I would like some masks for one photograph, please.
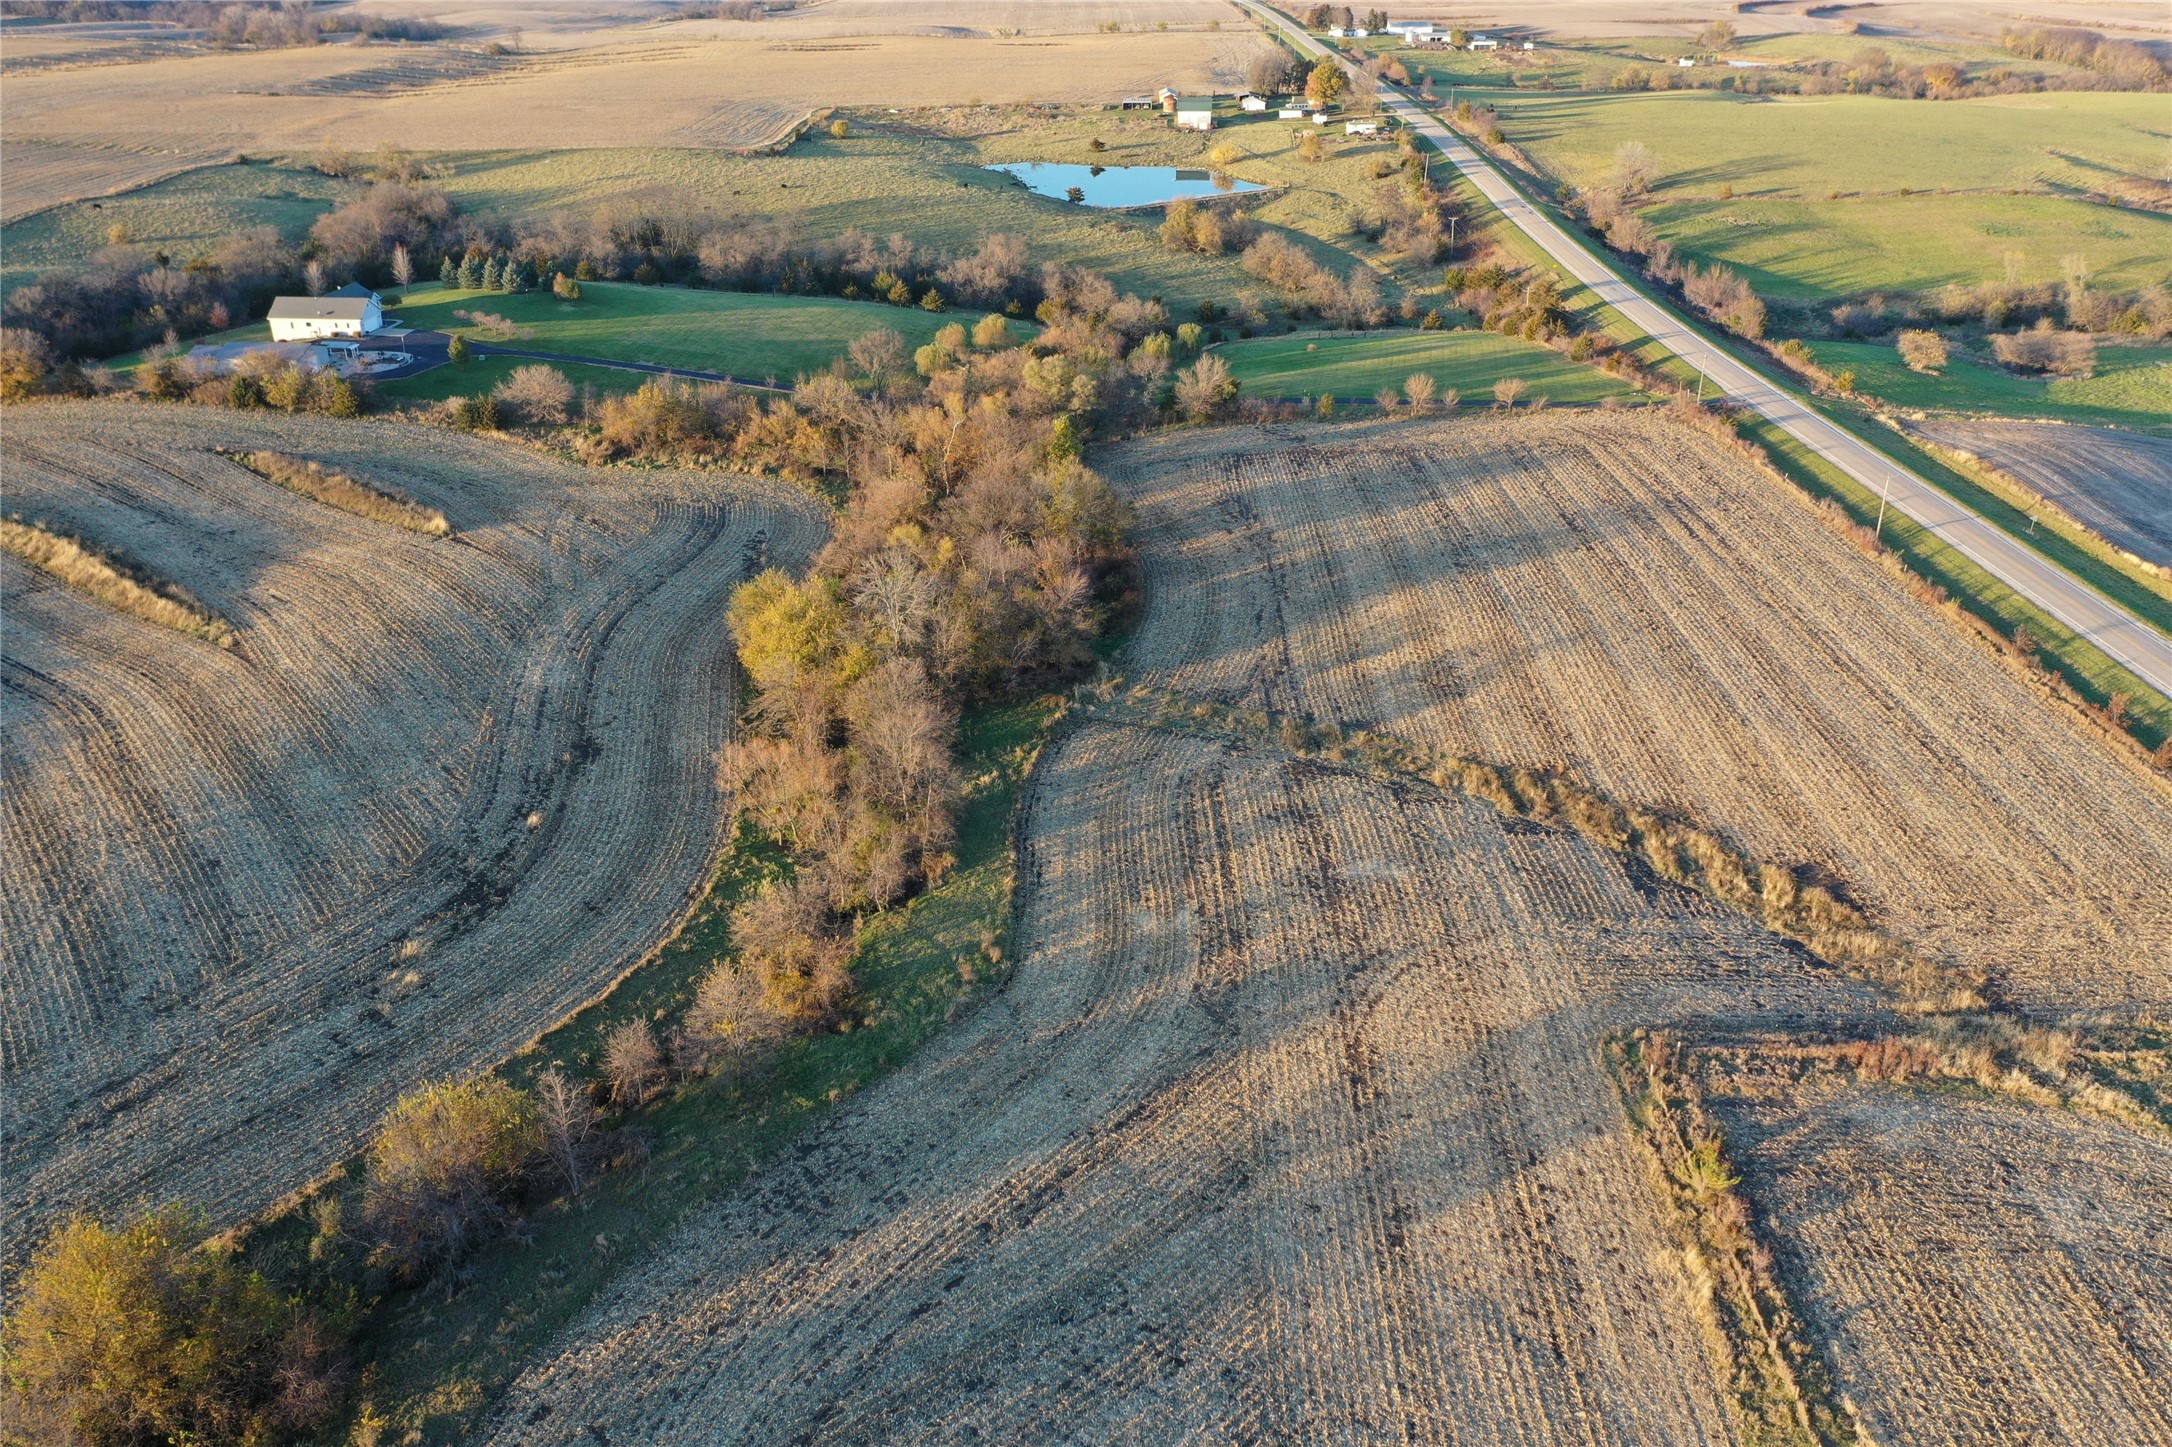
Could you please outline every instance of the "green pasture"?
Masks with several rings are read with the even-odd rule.
[[[1829,202],[1782,199],[1686,200],[1659,203],[1642,213],[1687,259],[1728,264],[1765,297],[1813,300],[1881,290],[1919,293],[1949,283],[1972,285],[2006,279],[2011,258],[2017,279],[2029,282],[2060,281],[2067,256],[2082,256],[2096,285],[2129,292],[2172,279],[2172,217],[2054,197],[1920,194]]]
[[[577,302],[560,301],[547,288],[519,294],[449,289],[433,285],[410,290],[394,313],[409,326],[467,335],[469,339],[518,349],[724,373],[755,381],[775,379],[789,385],[797,375],[821,370],[862,334],[885,327],[900,331],[912,347],[928,342],[941,327],[956,320],[970,328],[984,314],[965,310],[939,313],[877,303],[589,281]],[[453,314],[462,310],[504,317],[534,335],[493,339]],[[1033,324],[1013,322],[1014,335],[1030,334]]]
[[[308,169],[257,162],[204,166],[119,195],[82,201],[40,212],[0,227],[0,287],[11,288],[51,268],[81,265],[110,244],[110,229],[119,226],[127,244],[149,251],[164,251],[179,264],[214,247],[223,237],[267,225],[292,244],[352,186]]]
[[[1902,188],[2047,192],[2096,189],[2112,176],[2160,177],[2165,163],[2165,98],[2139,93],[2053,92],[1945,102],[1913,101],[1864,96],[1752,97],[1703,90],[1659,93],[1531,94],[1501,100],[1506,135],[1554,175],[1580,187],[1606,183],[1619,145],[1639,140],[1660,160],[1659,193],[1711,193],[1729,184],[1741,195],[1811,198],[1896,193]]]
[[[1216,349],[1243,386],[1243,395],[1270,398],[1298,398],[1330,393],[1345,399],[1370,397],[1384,385],[1398,386],[1414,373],[1427,372],[1443,391],[1454,388],[1468,401],[1490,401],[1494,382],[1517,376],[1528,382],[1527,399],[1543,396],[1556,403],[1586,403],[1634,394],[1624,383],[1539,345],[1486,332],[1440,331],[1394,331],[1350,336],[1292,335],[1233,342]]]
[[[1852,370],[1857,391],[1903,409],[1983,412],[2165,430],[2172,429],[2172,346],[2099,346],[2095,377],[2050,379],[2012,374],[1993,365],[1955,356],[1938,376],[1917,373],[1904,367],[1894,346],[1883,342],[1809,342],[1817,363],[1831,371]]]

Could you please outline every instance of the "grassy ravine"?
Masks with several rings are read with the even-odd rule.
[[[1937,375],[1912,372],[1900,361],[1896,347],[1885,342],[1807,341],[1814,360],[1827,372],[1852,372],[1856,392],[1899,408],[1935,412],[1981,413],[2013,418],[2038,417],[2084,424],[2128,427],[2161,434],[2172,429],[2172,346],[2130,345],[2113,338],[2098,346],[2096,375],[2089,378],[2049,378],[2018,375],[1969,356],[1955,355]]]
[[[1007,969],[1014,806],[1041,749],[1066,711],[1061,699],[1047,698],[971,715],[963,724],[959,762],[969,790],[958,816],[958,864],[935,889],[862,924],[852,965],[857,992],[844,1029],[786,1041],[765,1067],[739,1082],[720,1074],[681,1082],[619,1124],[647,1142],[647,1159],[599,1176],[578,1203],[559,1199],[534,1212],[516,1236],[493,1243],[472,1259],[460,1288],[390,1292],[361,1305],[356,1353],[361,1378],[352,1412],[327,1441],[360,1427],[386,1441],[448,1442],[472,1429],[501,1390],[593,1297],[716,1199],[753,1174],[835,1106],[894,1067]],[[672,1020],[686,1006],[700,977],[731,952],[729,911],[761,883],[789,867],[778,851],[744,828],[729,844],[707,890],[675,937],[609,993],[503,1065],[498,1073],[522,1086],[553,1063],[587,1079],[611,1028],[634,1018]],[[286,1280],[311,1280],[313,1254],[321,1254],[320,1201],[337,1201],[347,1223],[356,1220],[362,1169],[358,1160],[327,1188],[251,1232],[251,1254]]]
[[[1827,1365],[1806,1339],[1804,1326],[1772,1269],[1770,1252],[1758,1250],[1751,1213],[1734,1190],[1740,1181],[1728,1168],[1720,1135],[1706,1114],[1671,1042],[1639,1032],[1607,1040],[1603,1052],[1634,1134],[1649,1152],[1655,1190],[1661,1195],[1705,1324],[1726,1366],[1726,1386],[1740,1412],[1746,1442],[1762,1447],[1848,1447],[1865,1440]]]

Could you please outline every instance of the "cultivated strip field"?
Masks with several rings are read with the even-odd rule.
[[[10,140],[0,142],[0,223],[9,221],[75,200],[110,195],[231,157],[215,152],[147,152]]]
[[[1007,986],[620,1283],[510,1394],[486,1439],[501,1444],[784,1441],[1241,1441],[1730,1442],[1730,1411],[1597,1051],[1601,1036],[1627,1020],[1692,1020],[1708,1031],[1873,1015],[1862,990],[1701,896],[1640,880],[1572,832],[1505,820],[1485,804],[1166,731],[1088,722],[1043,760],[1022,820],[1020,961]]]
[[[2066,1112],[1811,1076],[1805,1081],[1790,1071],[1709,1094],[1747,1194],[1770,1229],[1796,1305],[1829,1348],[1840,1381],[1875,1441],[1899,1447],[1972,1442],[2084,1444],[2172,1442],[2172,1212],[2172,1141]]]
[[[2010,422],[1939,420],[1912,424],[1911,430],[1933,442],[1976,457],[2023,483],[2077,522],[2119,547],[2159,567],[2172,568],[2172,438],[2095,428]]]
[[[1505,764],[1565,766],[1616,798],[1678,810],[1721,830],[1758,857],[1803,863],[1848,888],[1879,923],[1933,958],[1983,968],[2018,1004],[2047,1012],[2166,1005],[2172,986],[2172,791],[2043,703],[1821,523],[1809,505],[1693,433],[1649,415],[1602,414],[1164,434],[1111,453],[1104,469],[1135,501],[1153,605],[1130,654],[1139,682],[1185,695],[1382,727],[1441,750]]]
[[[4,450],[10,509],[107,549],[189,592],[235,632],[226,650],[118,611],[5,556],[4,891],[0,891],[0,1057],[10,1115],[0,1172],[9,1183],[0,1246],[11,1252],[52,1212],[194,1196],[228,1222],[336,1162],[398,1093],[430,1076],[493,1063],[597,991],[657,942],[704,874],[721,820],[712,764],[736,709],[722,612],[732,586],[766,562],[795,567],[823,536],[817,509],[789,490],[708,475],[592,472],[437,431],[169,407],[102,404],[11,408]],[[445,538],[341,510],[253,474],[213,447],[304,457],[445,515]]]

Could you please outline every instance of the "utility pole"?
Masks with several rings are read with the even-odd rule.
[[[1882,541],[1882,525],[1886,510],[1890,487],[1891,475],[1889,472],[1882,475],[1881,498],[1881,503],[1874,535],[1878,540]]]

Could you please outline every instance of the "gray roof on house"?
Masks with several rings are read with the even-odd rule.
[[[365,292],[358,296],[327,295],[322,297],[284,296],[275,299],[267,316],[273,320],[349,320],[359,322],[365,319],[366,309],[375,300],[372,294]]]
[[[362,298],[372,300],[381,300],[379,294],[357,282],[350,282],[326,294],[331,298]]]

